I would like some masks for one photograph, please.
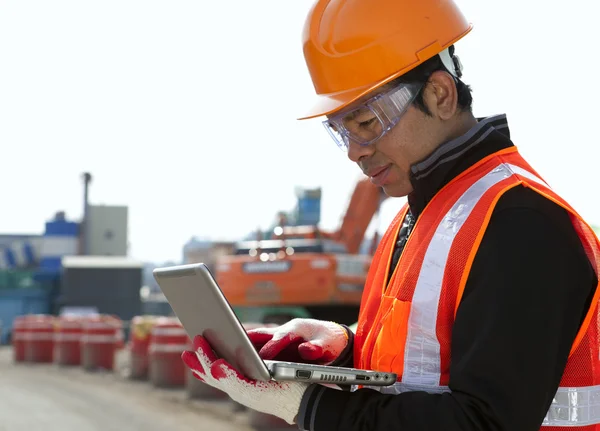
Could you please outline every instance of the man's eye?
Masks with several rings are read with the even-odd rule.
[[[371,119],[364,121],[360,122],[359,125],[361,127],[367,127],[373,124],[376,119],[377,118],[371,118]]]

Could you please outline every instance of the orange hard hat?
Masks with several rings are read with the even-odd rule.
[[[317,0],[308,14],[303,31],[303,48],[305,60],[317,95],[317,102],[301,120],[331,114],[340,110],[363,96],[402,75],[443,51],[467,34],[473,28],[452,0]]]

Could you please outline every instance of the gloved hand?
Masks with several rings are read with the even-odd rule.
[[[259,355],[265,360],[278,360],[296,362],[309,362],[324,365],[330,364],[337,359],[348,345],[349,341],[348,330],[337,323],[305,318],[295,318],[280,326],[273,328],[263,328],[248,330],[247,333],[254,346],[259,350]]]
[[[242,375],[228,363],[222,359],[218,359],[205,339],[201,336],[196,336],[193,341],[194,351],[183,351],[182,360],[189,367],[196,378],[205,383],[228,394],[234,401],[252,409],[281,418],[290,424],[294,424],[298,413],[302,397],[309,384],[294,382],[257,381],[248,379]]]

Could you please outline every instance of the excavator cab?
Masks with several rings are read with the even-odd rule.
[[[324,253],[323,241],[314,239],[271,239],[273,240],[251,241],[243,241],[236,244],[235,255],[247,255],[253,257],[259,257],[262,253],[270,254],[274,254],[281,259],[296,253]]]
[[[334,232],[321,231],[316,225],[300,226],[286,226],[283,217],[267,240],[260,237],[253,241],[240,241],[232,255],[219,257],[216,269],[216,277],[226,296],[235,307],[301,307],[311,316],[318,319],[327,319],[349,324],[357,320],[359,306],[371,258],[371,253],[359,253],[369,223],[385,197],[380,188],[373,185],[367,178],[358,182],[352,195],[340,228]]]

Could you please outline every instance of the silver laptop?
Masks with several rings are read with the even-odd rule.
[[[340,386],[351,385],[386,386],[394,384],[397,377],[394,373],[338,367],[279,361],[268,361],[261,358],[247,335],[245,330],[207,267],[203,263],[154,269],[153,274],[162,291],[190,338],[200,334],[208,341],[217,355],[228,362],[246,376],[254,380],[299,381],[329,384],[335,384]]]

